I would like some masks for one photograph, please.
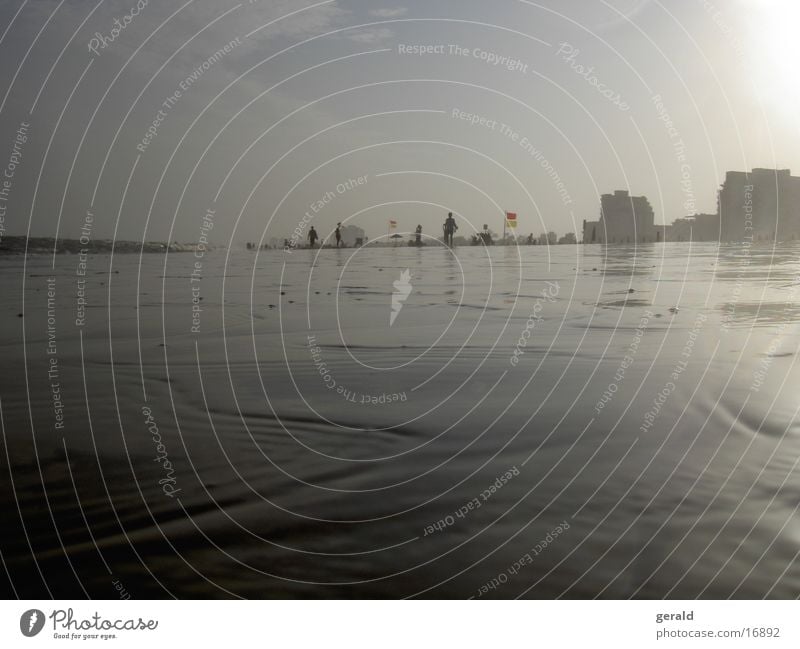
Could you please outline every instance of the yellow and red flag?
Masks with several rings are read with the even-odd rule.
[[[512,228],[516,228],[517,224],[517,214],[512,212],[506,212],[506,223],[507,227]]]
[[[395,220],[391,220],[390,218],[389,223],[389,228],[392,229],[396,229],[397,225],[397,221]]]

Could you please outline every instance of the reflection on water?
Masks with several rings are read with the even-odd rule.
[[[10,530],[2,550],[20,596],[110,596],[112,574],[133,596],[496,597],[795,597],[800,591],[800,571],[794,566],[800,534],[797,465],[800,442],[797,409],[798,279],[800,246],[658,245],[421,249],[396,248],[209,256],[204,265],[199,333],[192,333],[191,255],[175,255],[145,258],[140,278],[137,257],[115,256],[115,274],[92,274],[85,287],[92,307],[82,330],[74,327],[74,260],[58,257],[58,360],[66,413],[64,429],[54,429],[47,366],[47,302],[41,298],[50,258],[28,260],[24,319],[5,311],[3,352],[11,368],[27,368],[29,387],[8,372],[1,379],[4,435],[14,471],[2,491]],[[163,495],[164,467],[142,413],[150,407],[175,476],[176,497]],[[4,296],[21,303],[21,260],[1,260]],[[396,280],[408,269],[410,286],[391,325]],[[93,270],[109,269],[107,256],[90,259]],[[481,592],[482,586],[503,574],[503,587]],[[22,357],[21,327],[26,331],[27,367]],[[535,558],[519,562],[538,546]]]
[[[762,303],[728,302],[720,305],[720,310],[725,314],[731,314],[727,324],[748,327],[760,325],[796,323],[800,318],[800,304],[792,301],[782,301],[784,302]]]

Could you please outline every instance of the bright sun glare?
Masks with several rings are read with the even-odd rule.
[[[755,85],[762,90],[765,104],[782,109],[795,120],[800,106],[800,89],[798,89],[798,66],[800,59],[800,0],[752,0],[746,4],[750,4],[751,12],[743,18],[752,25],[748,35],[747,51],[751,59]]]

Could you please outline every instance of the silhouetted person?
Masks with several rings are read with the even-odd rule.
[[[337,249],[340,246],[342,237],[341,234],[341,223],[337,223],[337,226],[335,230],[335,235]]]
[[[311,226],[308,236],[309,243],[311,248],[314,248],[316,242],[318,238],[318,235],[314,227],[315,226]]]
[[[446,245],[451,246],[452,248],[453,242],[454,233],[458,228],[458,227],[453,216],[451,211],[444,223],[443,227]]]
[[[528,245],[532,245],[534,242],[533,235],[532,233],[528,235],[527,240]]]
[[[422,227],[423,226],[419,225],[416,227],[415,234],[415,242],[417,246],[421,246],[422,242],[421,240],[422,232]]]

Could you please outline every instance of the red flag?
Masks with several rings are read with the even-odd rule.
[[[506,220],[508,227],[515,228],[517,224],[517,214],[510,212],[506,212]]]

